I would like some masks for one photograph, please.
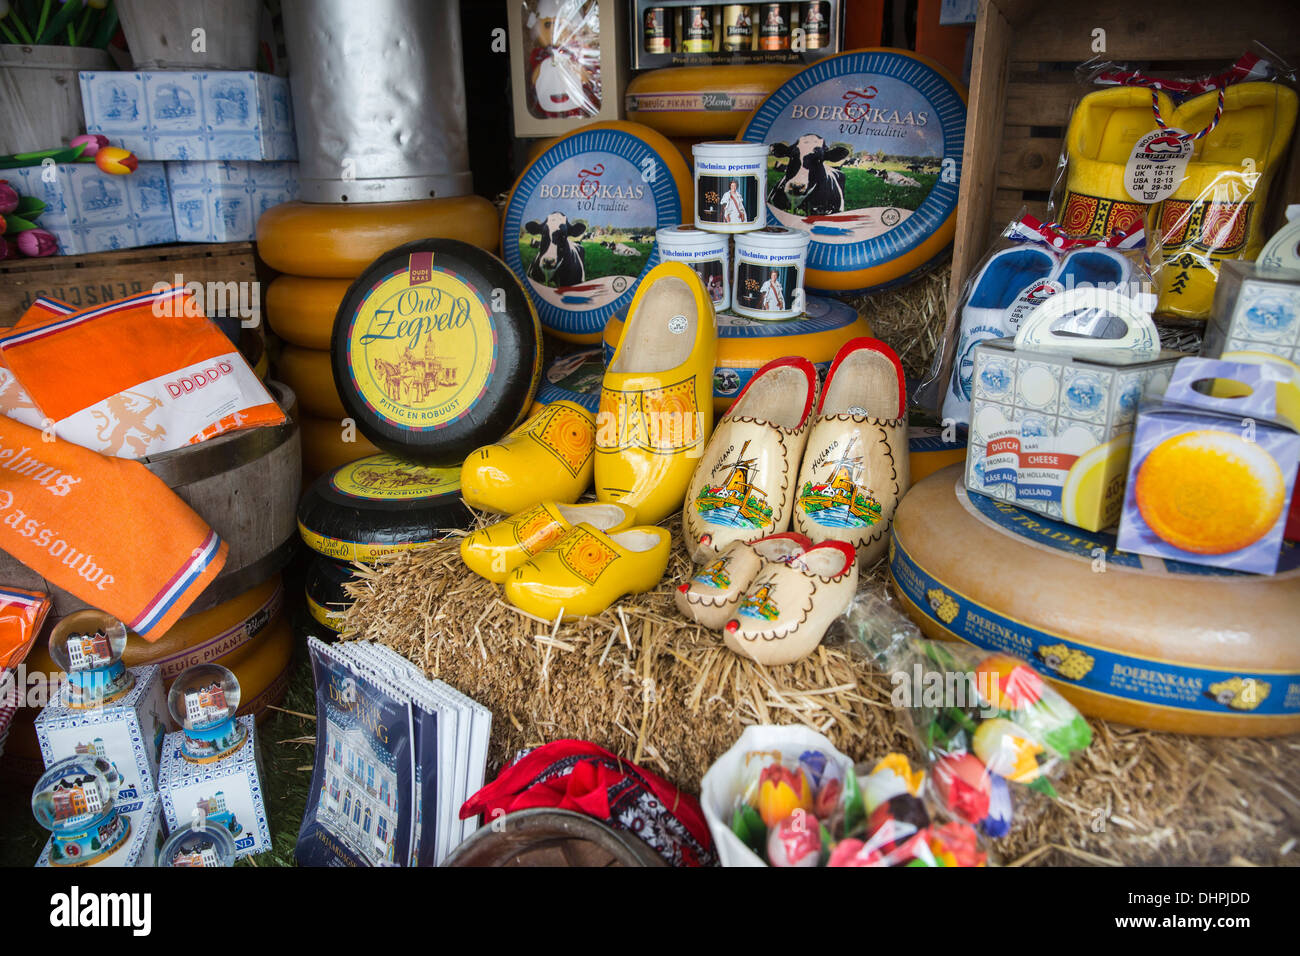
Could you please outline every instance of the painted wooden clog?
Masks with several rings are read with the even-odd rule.
[[[678,586],[674,596],[677,607],[685,617],[711,629],[720,630],[728,620],[756,577],[766,565],[787,563],[813,546],[808,538],[797,533],[785,532],[750,542],[734,542],[709,563],[696,571],[690,580]]]
[[[587,524],[578,524],[545,549],[512,571],[505,582],[505,595],[512,605],[549,622],[561,614],[565,621],[600,614],[623,595],[651,590],[659,584],[667,567],[671,545],[670,532],[658,527],[635,527],[610,535]]]
[[[591,503],[569,504],[544,502],[479,530],[462,539],[460,550],[465,564],[478,575],[496,583],[503,583],[510,572],[530,558],[550,546],[575,525],[585,523],[608,533],[620,532],[632,526],[636,517],[631,509],[615,503]]]
[[[814,366],[804,357],[790,356],[767,363],[752,378],[716,426],[696,468],[683,505],[683,534],[693,562],[708,563],[735,541],[752,541],[788,529],[796,490],[795,483],[816,399],[817,375]]]
[[[848,542],[857,549],[860,564],[867,569],[885,553],[895,505],[910,486],[904,374],[897,355],[884,343],[872,338],[857,338],[843,345],[829,369],[805,449],[794,509],[793,528],[817,542],[835,540]]]
[[[646,274],[632,302],[623,336],[604,374],[596,431],[595,480],[598,500],[619,503],[635,508],[640,524],[657,523],[681,505],[694,470],[712,428],[712,386],[717,340],[712,299],[693,269],[682,262],[663,262]]]
[[[790,663],[805,657],[817,647],[830,624],[847,609],[857,588],[858,566],[854,548],[846,542],[828,541],[814,546],[784,564],[770,563],[764,567],[737,606],[735,613],[723,628],[724,642],[735,652],[768,666]]]
[[[562,400],[547,405],[499,442],[479,448],[466,458],[461,470],[461,492],[466,503],[476,508],[502,514],[513,515],[546,501],[568,503],[576,501],[591,485],[594,463],[595,420],[589,411],[573,402]]]

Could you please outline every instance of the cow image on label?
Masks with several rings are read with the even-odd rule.
[[[570,223],[565,213],[553,212],[543,222],[531,221],[525,224],[526,232],[540,237],[537,254],[528,270],[528,277],[537,281],[556,288],[577,285],[585,279],[585,253],[580,243],[570,242],[570,238],[576,239],[584,233],[587,224],[581,221]]]
[[[775,208],[810,215],[830,215],[843,212],[845,207],[845,174],[841,169],[826,166],[849,158],[850,151],[842,146],[827,148],[824,138],[815,134],[804,134],[794,144],[774,143],[769,148],[773,156],[786,160],[780,181],[769,191],[768,202]]]

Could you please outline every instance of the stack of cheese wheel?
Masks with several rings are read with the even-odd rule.
[[[469,196],[387,203],[337,204],[286,203],[268,210],[259,220],[257,230],[258,251],[265,263],[282,274],[267,289],[267,320],[274,333],[284,341],[277,364],[278,377],[295,390],[301,411],[304,474],[309,480],[340,464],[376,453],[377,448],[342,420],[347,416],[334,383],[329,347],[336,312],[351,283],[380,255],[409,241],[433,237],[454,238],[494,252],[499,241],[499,221],[495,207],[486,198]]]
[[[740,66],[673,67],[640,73],[628,83],[625,100],[627,118],[675,139],[700,140],[733,138],[753,111],[774,91],[798,72],[799,66],[755,64]],[[684,153],[689,161],[691,154],[688,148]]]

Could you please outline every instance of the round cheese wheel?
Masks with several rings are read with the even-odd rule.
[[[824,291],[872,290],[908,281],[940,262],[953,238],[966,122],[965,88],[940,65],[923,56],[903,50],[870,49],[824,58],[798,73],[769,96],[746,123],[737,138],[769,146],[768,199],[769,221],[811,232],[805,279],[807,288]]]
[[[559,138],[527,166],[512,188],[502,221],[501,254],[533,299],[543,326],[558,337],[575,342],[598,343],[608,316],[628,308],[640,278],[659,261],[654,239],[657,228],[682,222],[692,209],[693,184],[689,168],[682,155],[664,136],[640,124],[617,121],[591,124]]]
[[[910,480],[913,485],[937,471],[950,465],[964,463],[967,447],[966,434],[960,431],[951,441],[944,438],[944,429],[935,426],[909,425],[909,468]]]
[[[496,207],[487,199],[474,195],[385,203],[309,203],[293,201],[270,208],[258,220],[256,234],[259,255],[273,270],[297,276],[347,278],[357,277],[375,258],[394,247],[419,239],[435,237],[460,240],[490,251],[496,251],[500,227]]]
[[[304,474],[314,478],[349,462],[380,453],[380,449],[354,427],[345,430],[339,419],[323,418],[304,414],[299,420]],[[352,440],[346,442],[345,435]]]
[[[576,403],[595,414],[598,410],[605,364],[605,359],[602,349],[597,348],[573,352],[556,358],[545,370],[535,398],[538,407],[557,401],[566,400]]]
[[[449,531],[467,528],[474,518],[460,496],[460,467],[430,467],[389,455],[377,455],[350,463],[319,477],[304,494],[297,513],[300,536],[310,548],[335,560],[372,562],[384,554],[420,546],[446,536]]]
[[[353,566],[318,554],[309,567],[305,583],[305,595],[307,611],[311,618],[335,634],[342,630],[341,614],[352,603],[343,586],[353,578]]]
[[[1300,614],[1300,548],[1287,545],[1279,574],[1253,575],[1116,551],[1114,535],[1084,531],[963,489],[961,466],[950,466],[913,486],[899,505],[893,521],[889,571],[904,606],[928,637],[957,639],[1031,660],[1085,714],[1156,730],[1232,736],[1263,736],[1300,731],[1300,701],[1292,689],[1300,682],[1300,644],[1294,633]]]
[[[318,350],[328,350],[335,317],[339,306],[351,283],[349,279],[329,279],[282,275],[274,279],[267,288],[266,299],[267,321],[273,331],[282,339],[291,344]]]
[[[277,362],[277,377],[293,390],[301,409],[313,415],[339,420],[348,416],[335,384],[329,350],[309,349],[287,344],[281,350]]]
[[[239,683],[241,697],[237,714],[260,717],[268,705],[280,701],[291,670],[294,645],[294,633],[287,615],[282,615],[268,628],[266,633],[240,658],[230,662],[223,662],[234,674]]]
[[[531,406],[541,372],[542,338],[537,315],[522,285],[500,259],[476,247],[450,240],[434,239],[407,244],[382,255],[352,285],[339,308],[332,335],[333,377],[348,415],[374,444],[403,457],[447,465],[462,462],[470,452],[498,439],[522,420]]]
[[[817,368],[822,380],[835,354],[844,343],[854,338],[872,336],[870,323],[851,306],[839,300],[812,296],[806,299],[806,315],[798,319],[776,322],[749,319],[729,312],[717,313],[718,346],[714,382],[714,403],[716,415],[723,414],[757,370],[773,359],[794,355],[806,356]],[[604,336],[604,357],[606,364],[611,359],[623,332],[624,319],[621,314],[609,319]]]
[[[671,67],[638,74],[627,86],[625,100],[627,117],[671,137],[733,138],[749,116],[769,94],[799,71],[797,66],[756,64],[740,66]]]

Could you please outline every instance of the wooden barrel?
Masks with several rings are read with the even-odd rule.
[[[185,616],[202,612],[266,581],[288,562],[296,541],[296,508],[301,489],[301,452],[298,426],[291,420],[282,425],[232,432],[195,445],[140,459],[142,463],[197,512],[230,546],[224,569],[189,608]],[[48,591],[53,599],[52,620],[88,607],[82,600],[54,585],[6,553],[0,551],[0,584]],[[292,407],[296,398],[286,385],[268,381],[267,386],[285,411]]]
[[[478,830],[447,857],[442,866],[451,867],[663,867],[668,865],[650,846],[634,835],[617,830],[594,818],[566,810],[535,808],[508,814],[489,825]]]

